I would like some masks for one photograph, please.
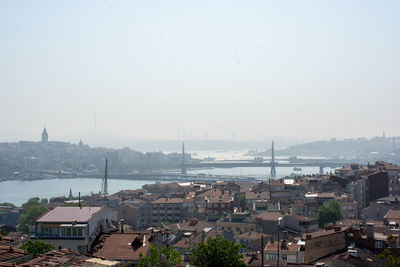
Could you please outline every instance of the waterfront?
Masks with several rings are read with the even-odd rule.
[[[83,195],[87,195],[93,193],[98,193],[101,187],[102,179],[88,178],[70,178],[68,179],[48,179],[24,181],[25,180],[9,180],[0,182],[0,202],[9,202],[19,206],[25,202],[30,198],[35,197],[44,198],[48,198],[60,196],[68,196],[71,187],[74,196],[77,196],[79,191]],[[152,184],[156,182],[155,180],[136,180],[114,179],[110,179],[108,185],[110,195],[111,194],[124,189],[136,189],[141,188],[145,184]]]
[[[99,178],[58,178],[56,179],[24,180],[9,180],[0,182],[0,202],[10,202],[18,206],[25,202],[31,197],[48,198],[59,196],[68,196],[70,188],[75,196],[81,191],[81,195],[87,195],[93,193],[98,193],[100,189],[102,180]],[[253,177],[262,180],[266,180],[269,176],[270,168],[266,167],[245,167],[243,168],[206,169],[198,170],[188,170],[188,174],[197,174],[201,180],[201,175],[214,175]],[[164,182],[170,182],[172,181],[150,180],[110,179],[108,185],[110,194],[126,189],[139,189],[145,184],[153,184],[157,181]],[[314,167],[305,167],[300,171],[294,172],[293,168],[285,167],[277,167],[277,178],[288,176],[294,173],[297,175],[305,174],[309,175],[318,173],[320,168]],[[324,168],[325,173],[333,170],[329,168]]]

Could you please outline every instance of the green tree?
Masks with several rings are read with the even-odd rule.
[[[149,255],[146,256],[140,255],[139,265],[137,266],[142,267],[161,267],[165,266],[168,261],[169,266],[174,266],[179,264],[182,263],[182,258],[180,254],[175,250],[169,247],[165,246],[161,249],[161,253],[155,245],[154,245],[150,247]]]
[[[241,194],[240,196],[239,203],[240,201],[240,206],[243,211],[246,209],[246,199],[244,194]]]
[[[48,244],[36,239],[35,241],[30,240],[24,243],[22,247],[21,245],[21,249],[26,250],[29,254],[33,254],[33,257],[37,257],[37,255],[44,254],[54,249],[54,245],[52,244]]]
[[[386,249],[378,256],[381,260],[382,259],[386,260],[388,267],[400,267],[400,258],[393,255],[392,254],[388,249]]]
[[[15,207],[15,205],[11,203],[7,202],[0,202],[0,206],[4,206]]]
[[[21,232],[26,233],[28,232],[28,227],[32,225],[34,225],[35,221],[37,218],[48,210],[48,208],[41,203],[39,198],[31,198],[25,203],[21,206],[25,209],[24,210],[23,214],[19,218],[17,230]]]
[[[318,210],[316,214],[316,218],[318,219],[319,225],[322,228],[325,224],[335,222],[339,220],[343,219],[343,215],[342,215],[340,203],[337,200],[333,199],[329,200],[326,204],[321,206]]]
[[[222,267],[226,266],[235,267],[246,266],[243,260],[243,256],[239,252],[243,246],[230,241],[219,236],[216,238],[212,238],[208,239],[207,243],[199,243],[192,251],[190,258],[190,264],[194,266],[200,267]]]

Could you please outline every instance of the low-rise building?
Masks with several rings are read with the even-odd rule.
[[[218,219],[222,216],[224,215],[233,213],[234,209],[234,198],[231,196],[220,196],[216,197],[207,197],[206,200],[206,210],[207,216],[209,220],[214,220]]]
[[[311,218],[303,216],[290,214],[288,215],[284,215],[282,219],[281,226],[281,228],[286,228],[297,233],[310,232],[317,231],[318,229],[318,220],[315,218]]]
[[[283,217],[282,213],[278,212],[263,212],[258,215],[257,215],[255,219],[256,225],[256,231],[260,232],[261,233],[273,235],[277,234],[278,230],[278,221]]]
[[[304,251],[304,245],[298,244],[293,242],[289,242],[286,240],[279,242],[269,241],[264,249],[264,259],[267,261],[277,261],[278,257],[278,246],[279,248],[279,259],[287,263],[299,264],[304,263],[305,252]]]
[[[333,229],[329,230],[322,230],[310,233],[304,233],[301,238],[301,243],[299,244],[304,244],[304,262],[307,263],[311,262],[323,257],[336,253],[341,252],[347,248],[346,241],[346,235],[348,228],[342,228],[337,226]]]
[[[237,242],[235,243],[244,244],[246,247],[241,250],[244,251],[260,251],[261,249],[261,242],[262,234],[259,233],[254,231],[251,231],[236,235],[235,234],[234,238]],[[268,240],[268,236],[264,236],[264,240]]]
[[[117,212],[107,207],[58,207],[37,218],[35,225],[35,236],[46,243],[51,243],[55,245],[55,247],[62,247],[74,250],[83,253],[90,251],[91,246],[100,233],[109,232],[117,229],[116,226],[118,223]]]
[[[157,225],[163,222],[167,222],[171,223],[178,222],[182,219],[182,208],[183,198],[159,198],[151,203],[151,214],[152,220],[151,218],[152,225]]]

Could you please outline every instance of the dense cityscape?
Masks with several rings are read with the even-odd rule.
[[[400,267],[400,126],[399,119],[400,79],[400,0],[344,0],[219,0],[184,1],[180,0],[34,0],[0,0],[0,267],[293,267]]]
[[[102,183],[100,192],[84,195],[70,189],[68,195],[46,198],[31,198],[20,207],[6,201],[0,204],[1,256],[0,266],[41,266],[48,265],[77,266],[180,266],[208,266],[206,262],[232,261],[235,266],[285,266],[289,265],[308,266],[385,266],[400,253],[399,235],[400,211],[400,167],[396,166],[397,151],[390,152],[392,162],[378,161],[371,163],[347,163],[352,159],[342,160],[340,164],[346,164],[328,173],[322,172],[310,175],[294,174],[281,178],[275,178],[281,164],[273,158],[275,154],[273,143],[270,158],[267,162],[257,154],[253,160],[217,163],[215,159],[195,160],[182,146],[182,153],[142,153],[126,148],[119,150],[100,148],[90,148],[81,142],[76,145],[70,143],[50,141],[45,128],[40,142],[1,143],[2,167],[2,176],[4,180],[56,179],[61,177],[102,176]],[[266,178],[201,175],[191,176],[186,173],[193,166],[200,168],[211,165],[218,169],[222,163],[225,168],[246,164],[253,166],[269,165],[270,171]],[[117,179],[137,179],[141,176],[158,177],[158,182],[144,185],[140,188],[128,188],[109,194],[108,185]],[[312,161],[293,157],[285,164],[295,164],[290,166],[320,165],[326,167],[336,163],[326,158]],[[219,246],[233,254],[204,257],[204,249],[214,250]],[[173,177],[177,182],[163,182],[163,173]]]

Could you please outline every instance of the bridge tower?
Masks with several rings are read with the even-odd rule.
[[[324,167],[325,166],[321,165],[319,167],[319,174],[322,175],[324,174]]]
[[[274,141],[272,141],[272,145],[271,158],[271,171],[270,176],[271,178],[275,178],[276,176],[275,162],[274,153]]]
[[[185,151],[184,142],[182,142],[182,157],[181,172],[182,175],[186,175],[187,173],[185,163]]]
[[[105,175],[102,181],[102,185],[100,194],[103,195],[108,195],[108,159],[105,159]]]

